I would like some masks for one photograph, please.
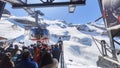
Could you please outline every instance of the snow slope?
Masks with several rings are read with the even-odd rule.
[[[69,40],[65,40],[63,41],[64,45],[64,53],[65,63],[67,68],[99,68],[96,65],[96,63],[97,59],[99,54],[100,56],[100,54],[91,37],[91,35],[95,37],[95,38],[108,40],[108,37],[106,36],[102,36],[100,33],[105,30],[103,30],[98,28],[97,28],[94,26],[92,26],[88,24],[86,25],[90,28],[88,29],[93,29],[97,32],[92,31],[94,32],[89,32],[77,30],[78,29],[74,26],[69,26],[69,25],[58,20],[52,20],[54,21],[46,20],[42,20],[41,23],[43,23],[47,25],[47,29],[50,31],[50,40],[51,44],[58,42],[57,41],[59,36],[69,35],[70,37],[70,39]],[[24,28],[21,26],[23,26],[19,21],[19,23],[14,21],[13,19],[15,18],[19,19],[19,17],[14,17],[10,16],[4,17],[6,16],[2,17],[2,20],[0,20],[0,36],[7,37],[5,38],[12,39],[16,38],[19,40],[17,41],[23,40],[26,44],[27,45],[31,43],[33,42],[31,41],[30,41],[28,36],[24,35]],[[14,29],[10,26],[14,25],[15,24],[17,25],[17,29]],[[28,21],[29,19],[30,21],[31,17],[26,17]],[[22,19],[21,16],[20,19]],[[57,36],[54,36],[55,35]]]
[[[12,39],[17,37],[23,34],[24,34],[24,29],[20,27],[18,26],[20,25],[16,25],[13,23],[11,23],[10,19],[9,21],[7,17],[5,17],[1,19],[0,22],[0,36],[4,37],[8,39]]]

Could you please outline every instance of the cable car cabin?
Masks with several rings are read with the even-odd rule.
[[[31,28],[30,33],[30,38],[31,40],[44,42],[44,41],[49,39],[49,31],[48,30],[44,28],[45,29],[38,27],[33,27],[35,28]]]

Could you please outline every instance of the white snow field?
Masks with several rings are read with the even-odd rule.
[[[55,44],[57,42],[58,38],[57,36],[61,35],[64,36],[69,35],[70,37],[71,38],[67,40],[63,40],[64,46],[63,44],[64,50],[64,54],[65,66],[68,68],[99,68],[96,66],[96,62],[98,58],[98,54],[99,56],[100,54],[91,36],[93,36],[98,39],[100,40],[105,39],[103,40],[108,40],[108,37],[104,35],[100,34],[105,31],[105,30],[98,28],[90,24],[84,24],[87,25],[88,29],[89,30],[94,30],[92,31],[91,32],[82,30],[83,31],[79,30],[76,30],[78,29],[74,26],[70,26],[69,23],[67,23],[57,20],[43,20],[40,22],[47,24],[47,29],[49,30],[50,34],[50,44]],[[19,42],[21,40],[25,42],[25,45],[30,45],[28,44],[35,43],[30,40],[29,39],[29,35],[28,37],[26,33],[25,35],[25,32],[24,25],[15,21],[14,18],[26,20],[26,19],[28,20],[32,20],[31,17],[19,17],[21,18],[17,17],[8,15],[3,15],[2,19],[0,21],[0,36],[4,37],[10,40],[11,39],[15,39],[16,37],[16,41],[15,43]],[[94,24],[93,22],[93,24],[97,26],[97,24]],[[15,25],[17,26],[12,26]],[[98,26],[100,27],[99,24]],[[34,19],[33,20],[34,22]]]

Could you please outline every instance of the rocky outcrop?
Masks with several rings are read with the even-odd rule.
[[[6,9],[4,9],[3,14],[6,14],[11,15],[10,11],[9,11]]]
[[[15,21],[20,23],[23,24],[31,25],[35,25],[35,22],[27,20],[18,19],[14,19]]]
[[[91,30],[87,25],[76,25],[74,26],[78,29],[76,30],[82,31],[93,32],[95,30]]]

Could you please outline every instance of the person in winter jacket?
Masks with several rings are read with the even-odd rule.
[[[29,50],[26,49],[26,51],[25,49],[22,55],[22,59],[21,62],[16,65],[15,68],[38,68],[38,64],[33,60],[31,59],[31,55],[29,51]]]
[[[40,54],[41,56],[40,50],[41,52],[41,48],[39,47],[35,47],[33,58],[35,61],[36,62],[38,63],[41,59],[39,58],[41,58]]]
[[[9,52],[7,52],[3,57],[0,63],[0,68],[13,68],[14,66],[14,62],[12,60],[11,53]]]
[[[42,63],[41,64],[42,68],[58,68],[58,63],[57,59],[53,58],[50,53],[46,52],[43,57],[42,59]]]
[[[55,45],[55,47],[52,51],[53,58],[56,58],[58,61],[59,63],[60,52],[61,52],[59,48],[58,49],[58,45]]]

